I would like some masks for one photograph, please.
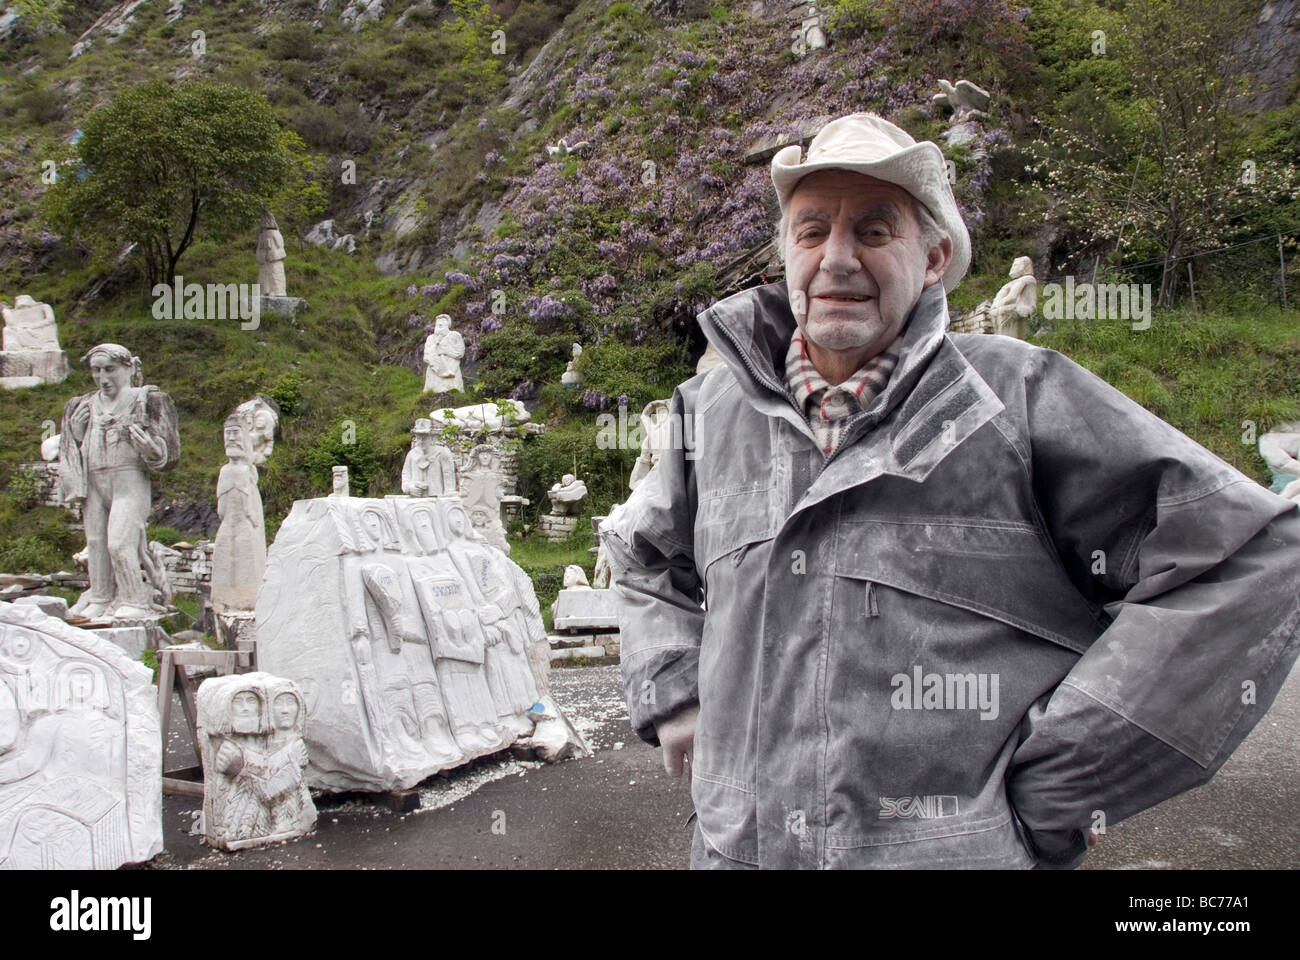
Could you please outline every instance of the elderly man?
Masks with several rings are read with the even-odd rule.
[[[970,246],[937,150],[872,114],[855,114],[828,123],[807,149],[787,147],[772,160],[787,281],[745,291],[711,306],[698,320],[725,363],[680,385],[672,398],[673,415],[696,418],[694,450],[669,450],[603,530],[620,602],[626,700],[637,733],[662,747],[670,774],[690,760],[697,824],[691,859],[696,867],[1072,867],[1082,861],[1089,829],[1116,822],[1210,778],[1271,704],[1300,647],[1300,513],[1063,356],[1004,336],[946,335],[946,296],[968,268]]]

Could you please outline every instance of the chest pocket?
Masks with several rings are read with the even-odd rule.
[[[1079,653],[1085,652],[1105,625],[1072,583],[1031,525],[1017,522],[938,517],[912,520],[841,520],[836,547],[836,575],[871,581],[993,618]]]
[[[696,563],[701,582],[705,582],[708,568],[717,561],[738,565],[751,545],[774,537],[779,525],[772,502],[775,492],[773,487],[760,482],[741,484],[712,491],[701,497],[698,504],[694,531]]]

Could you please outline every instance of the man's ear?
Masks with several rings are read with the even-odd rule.
[[[927,267],[922,288],[928,287],[941,280],[952,258],[952,242],[950,237],[945,234],[938,243],[929,250],[927,256]]]

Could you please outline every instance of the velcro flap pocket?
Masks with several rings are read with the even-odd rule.
[[[1008,521],[940,517],[911,520],[841,520],[836,548],[836,575],[868,580],[987,616],[1080,653],[1086,651],[1102,630],[1091,607],[1066,576],[1060,564],[1030,524]]]

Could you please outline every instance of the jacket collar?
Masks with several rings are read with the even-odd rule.
[[[800,505],[800,509],[837,492],[885,473],[920,481],[968,436],[1003,409],[1002,402],[947,337],[948,314],[946,295],[941,283],[924,288],[905,325],[898,364],[888,384],[856,422]],[[743,291],[718,302],[698,316],[698,321],[752,404],[763,414],[784,418],[810,439],[814,436],[784,382],[781,364],[796,325],[784,283],[774,283]]]

